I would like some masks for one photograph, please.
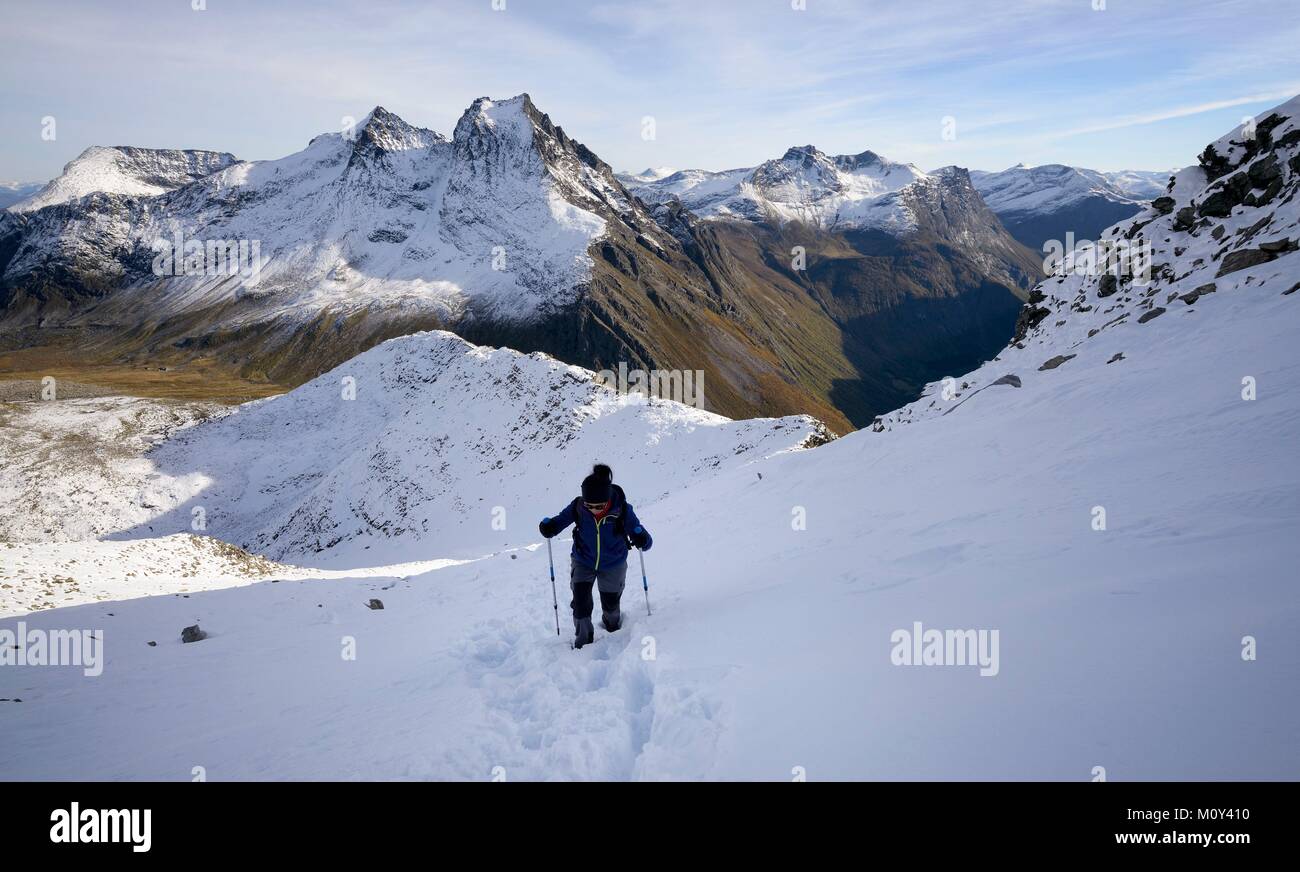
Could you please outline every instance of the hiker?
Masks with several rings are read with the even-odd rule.
[[[556,516],[543,519],[539,526],[540,533],[549,540],[571,524],[575,524],[571,554],[571,587],[573,594],[571,605],[575,628],[574,648],[580,648],[594,640],[594,629],[591,618],[593,607],[592,586],[597,586],[601,603],[603,627],[611,633],[621,627],[620,599],[624,588],[629,543],[643,550],[650,550],[652,537],[642,526],[621,488],[613,483],[611,467],[596,463],[591,474],[582,481],[580,498],[575,499]]]

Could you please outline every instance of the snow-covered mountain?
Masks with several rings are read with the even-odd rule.
[[[62,255],[80,271],[119,276],[123,286],[114,304],[128,307],[145,299],[149,308],[175,318],[237,300],[253,300],[211,328],[228,328],[271,318],[303,323],[325,309],[344,316],[376,305],[430,311],[452,321],[473,307],[500,317],[524,317],[544,306],[569,303],[590,272],[587,245],[604,231],[604,217],[586,208],[597,202],[608,209],[627,210],[616,189],[580,160],[523,95],[507,101],[478,100],[459,121],[453,141],[410,125],[378,106],[350,132],[319,135],[302,152],[274,161],[240,162],[218,155],[180,191],[154,185],[165,177],[122,172],[120,156],[140,157],[132,150],[90,149],[42,192],[17,208],[25,213],[76,197],[112,195],[109,203],[32,216],[20,250],[5,268],[8,282],[48,270],[52,251]],[[179,234],[182,239],[258,241],[261,260],[254,275],[213,274],[155,276],[155,240],[171,241]],[[195,155],[173,151],[145,156]]]
[[[659,206],[676,203],[705,220],[750,222],[781,227],[791,223],[829,233],[877,232],[901,239],[928,233],[977,260],[984,272],[1014,289],[1035,271],[1024,251],[1011,240],[982,201],[965,170],[950,166],[927,175],[912,164],[892,161],[871,152],[830,156],[809,145],[790,148],[783,157],[754,167],[723,171],[683,170],[646,183],[629,183],[629,188],[644,201]]]
[[[767,161],[757,167],[716,172],[684,170],[646,182],[633,178],[632,190],[646,202],[662,203],[674,198],[700,217],[786,222],[797,221],[829,229],[879,227],[899,233],[916,225],[916,219],[899,199],[885,196],[927,177],[913,165],[889,161],[867,150],[857,155],[829,156],[809,145],[790,148],[782,158]]]
[[[152,197],[174,190],[232,165],[237,161],[232,154],[207,151],[94,146],[87,149],[75,159],[64,166],[61,175],[9,208],[16,212],[31,212],[53,205],[68,203],[96,193],[114,194],[129,197]]]
[[[107,651],[102,675],[88,680],[79,669],[25,666],[0,670],[7,717],[0,776],[188,780],[198,760],[212,778],[581,779],[1025,779],[1130,780],[1297,779],[1300,721],[1294,568],[1300,557],[1300,470],[1294,436],[1300,410],[1300,97],[1258,117],[1253,140],[1236,129],[1209,147],[1167,194],[1105,236],[1152,245],[1157,263],[1151,285],[1094,273],[1053,276],[1036,288],[1015,341],[993,360],[880,421],[880,432],[858,432],[808,451],[754,452],[698,481],[654,464],[658,433],[641,417],[602,453],[623,481],[656,542],[646,558],[654,615],[647,615],[634,581],[624,599],[625,627],[577,653],[556,637],[545,547],[538,542],[419,572],[375,569],[351,579],[297,581],[44,611],[24,617],[33,629],[98,628]],[[334,375],[308,390],[247,408],[158,453],[191,458],[176,471],[232,468],[225,451],[248,457],[307,438],[318,464],[251,465],[218,529],[277,529],[279,496],[312,491],[311,474],[335,517],[343,482],[356,489],[358,504],[389,509],[390,528],[405,497],[448,487],[487,530],[497,481],[513,481],[524,501],[508,513],[510,537],[571,496],[592,455],[512,438],[512,414],[483,410],[482,432],[458,421],[464,445],[490,443],[501,472],[483,475],[480,466],[388,463],[414,435],[435,373],[485,371],[494,380],[545,361],[457,346],[449,337],[427,336],[375,349],[383,387],[363,401],[374,377],[365,366],[351,412],[334,398]],[[378,434],[391,437],[331,456],[319,431]],[[379,502],[372,478],[403,467],[413,475]],[[699,457],[687,425],[670,453]],[[391,553],[377,531],[368,552],[381,568]],[[210,637],[186,646],[179,630],[197,622]],[[420,537],[429,559],[452,541]],[[384,426],[343,416],[382,411]],[[450,370],[421,362],[451,352]],[[557,393],[567,393],[565,367],[555,367]],[[540,385],[525,376],[516,404]]]
[[[668,167],[648,167],[638,173],[626,172],[617,174],[618,179],[629,187],[639,184],[643,184],[659,180],[677,172],[676,168]]]
[[[1170,170],[1154,171],[1127,170],[1102,173],[1111,186],[1124,195],[1141,202],[1147,202],[1163,195],[1166,191],[1170,177],[1177,172],[1177,168]]]
[[[1108,225],[1139,212],[1143,204],[1164,193],[1172,172],[1127,171],[1111,173],[1057,164],[1029,167],[1020,164],[1000,172],[971,171],[971,179],[985,201],[1016,239],[1038,251],[1048,240],[1063,242],[1068,231],[1079,241],[1092,240]]]

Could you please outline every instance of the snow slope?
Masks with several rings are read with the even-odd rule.
[[[32,212],[48,206],[72,202],[93,193],[106,193],[137,197],[157,196],[219,171],[235,163],[237,159],[231,154],[197,150],[153,149],[120,146],[116,147],[93,146],[63,167],[62,174],[26,198],[8,207],[15,212]]]
[[[102,631],[108,663],[97,679],[76,668],[29,667],[0,669],[0,695],[8,708],[0,771],[4,778],[188,778],[201,765],[209,778],[622,779],[958,778],[1091,780],[1103,766],[1108,780],[1300,778],[1300,655],[1294,569],[1300,554],[1300,467],[1293,444],[1300,413],[1300,254],[1296,253],[1300,151],[1296,100],[1260,117],[1268,143],[1243,144],[1231,133],[1158,204],[1111,231],[1150,240],[1162,265],[1153,289],[1091,275],[1056,276],[1037,290],[1017,341],[997,359],[882,421],[881,426],[819,447],[726,466],[702,482],[686,475],[660,491],[643,476],[639,451],[608,456],[657,542],[646,558],[654,614],[648,617],[632,584],[624,601],[629,625],[577,653],[555,636],[544,547],[535,542],[425,573],[274,584],[40,612],[25,619],[39,629],[82,627]],[[896,633],[923,628],[998,631],[997,667],[893,665]],[[590,457],[523,450],[506,467],[538,474],[533,515],[572,492]],[[178,631],[197,620],[211,638],[183,646]],[[1256,659],[1242,658],[1246,636],[1258,646]],[[1242,397],[1244,378],[1254,379],[1255,400]],[[1222,219],[1225,188],[1237,202]],[[332,425],[318,404],[317,427]]]

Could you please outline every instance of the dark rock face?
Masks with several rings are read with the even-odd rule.
[[[1017,388],[1022,387],[1022,382],[1018,375],[1013,374],[1009,374],[1001,377],[992,383],[992,385],[1008,385]]]
[[[1261,251],[1279,254],[1295,250],[1297,249],[1297,244],[1294,240],[1283,238],[1283,239],[1261,242],[1258,247]]]
[[[1185,294],[1177,298],[1189,305],[1193,304],[1202,296],[1208,294],[1215,293],[1217,289],[1215,283],[1207,283],[1196,288],[1192,291]]]
[[[1045,362],[1039,367],[1039,371],[1043,371],[1052,370],[1060,366],[1064,363],[1074,358],[1077,355],[1070,354],[1068,355],[1057,355]]]
[[[1241,249],[1226,254],[1215,277],[1220,277],[1247,268],[1271,261],[1277,257],[1277,253],[1260,249]]]
[[[1264,189],[1282,177],[1282,172],[1276,154],[1271,154],[1265,158],[1252,163],[1247,170],[1247,175],[1252,185],[1256,188]]]
[[[1145,323],[1154,319],[1165,313],[1167,310],[1162,307],[1155,307],[1138,318],[1138,323]]]
[[[1044,320],[1051,315],[1051,309],[1037,306],[1031,301],[1022,308],[1017,318],[1013,335],[1013,342],[1020,342],[1035,328]]]
[[[1251,189],[1251,183],[1246,173],[1238,172],[1224,181],[1204,199],[1198,209],[1198,213],[1203,217],[1213,217],[1224,218],[1230,215],[1234,207],[1241,205]]]
[[[182,643],[190,643],[200,641],[207,638],[207,634],[196,624],[183,628],[181,636]]]
[[[372,610],[384,610],[384,604],[380,599],[372,598],[367,602],[367,607]]]

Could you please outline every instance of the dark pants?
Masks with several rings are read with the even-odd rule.
[[[593,596],[593,586],[598,590],[602,611],[602,620],[606,629],[612,632],[621,626],[620,600],[624,588],[627,565],[625,560],[614,567],[603,567],[597,571],[581,565],[574,561],[571,566],[571,588],[573,595],[571,605],[577,638],[584,643],[591,641],[594,631],[591,620],[594,605]]]

